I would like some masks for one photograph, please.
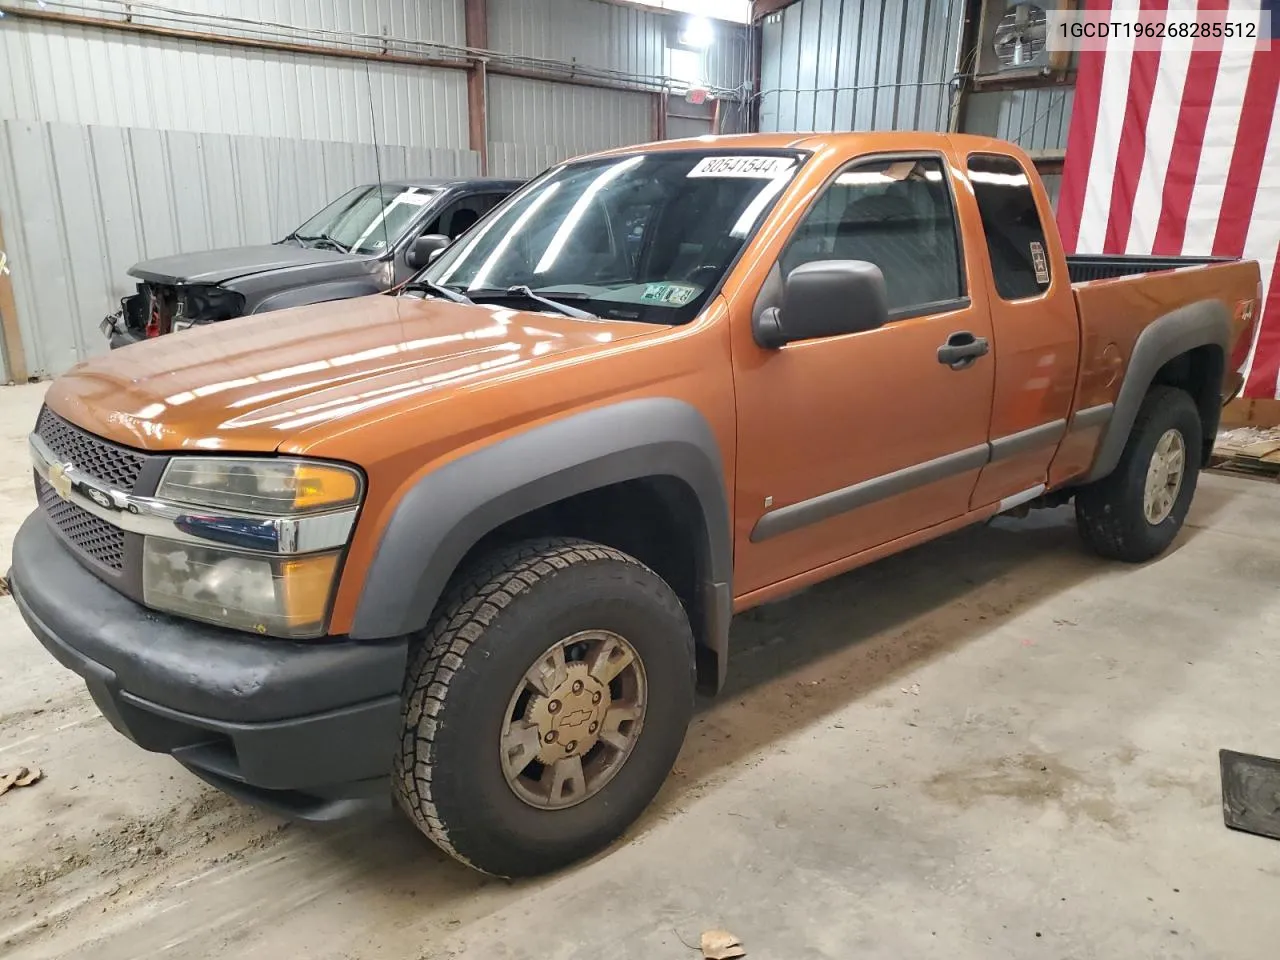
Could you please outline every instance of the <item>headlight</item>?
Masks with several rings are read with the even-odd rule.
[[[245,298],[239,293],[219,286],[203,285],[192,285],[180,289],[178,305],[174,317],[175,323],[209,323],[237,317],[243,313]]]
[[[307,461],[227,458],[178,458],[170,461],[156,495],[160,500],[210,507],[223,507],[247,513],[281,516],[356,505],[361,495],[360,476],[350,468]]]
[[[244,554],[148,536],[144,542],[143,578],[144,602],[150,607],[244,631],[285,638],[309,638],[322,634],[340,555],[336,552],[297,557]]]
[[[171,507],[171,528],[181,539],[147,535],[143,547],[143,600],[152,608],[257,634],[296,639],[322,636],[340,563],[363,491],[361,474],[346,466],[302,460],[176,457],[171,460],[157,491],[156,500]],[[199,508],[188,512],[183,505]]]

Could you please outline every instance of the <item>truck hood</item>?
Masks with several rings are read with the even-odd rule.
[[[304,248],[290,244],[268,244],[270,245],[238,247],[175,255],[137,263],[128,270],[129,275],[147,282],[159,284],[217,284],[243,276],[286,268],[338,261],[365,260],[369,257],[351,255],[332,250]]]
[[[55,412],[95,434],[138,449],[273,451],[305,431],[324,430],[325,425],[391,409],[394,402],[514,373],[574,351],[606,350],[611,344],[655,331],[651,324],[589,320],[408,297],[378,295],[224,321],[129,346],[77,365],[53,383],[45,400]]]

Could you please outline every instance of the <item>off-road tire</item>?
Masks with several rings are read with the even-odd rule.
[[[1202,453],[1202,425],[1196,405],[1190,395],[1177,388],[1160,385],[1151,388],[1141,404],[1121,457],[1111,474],[1081,488],[1074,499],[1078,531],[1086,545],[1102,557],[1135,563],[1147,561],[1161,554],[1173,541],[1182,527],[1196,489]],[[1148,467],[1160,438],[1171,428],[1182,433],[1185,451],[1185,465],[1180,489],[1168,516],[1158,524],[1150,524],[1144,512],[1144,492]]]
[[[396,800],[419,829],[449,854],[481,871],[507,878],[550,872],[599,851],[623,833],[653,799],[674,764],[695,706],[694,640],[684,609],[674,591],[648,567],[618,549],[579,540],[541,539],[502,549],[469,570],[441,604],[411,659],[403,691],[403,733],[393,767]],[[525,672],[554,642],[583,630],[610,630],[627,639],[640,658],[647,678],[648,704],[641,730],[629,757],[615,776],[594,795],[567,809],[543,810],[521,801],[506,781],[499,757],[502,725],[513,693]]]

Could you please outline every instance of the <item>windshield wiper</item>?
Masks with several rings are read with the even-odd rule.
[[[459,291],[438,283],[421,279],[407,282],[402,289],[406,291],[420,290],[425,291],[447,300],[457,303],[473,304],[474,302],[471,298]]]
[[[596,320],[599,316],[539,294],[526,285],[516,285],[503,290],[499,289],[471,291],[470,295],[473,301],[481,299],[510,299],[519,298],[540,304],[567,316],[577,319]],[[591,298],[566,292],[565,297],[586,300]]]
[[[306,236],[295,233],[285,239],[295,239],[304,243],[308,243],[318,246],[326,245],[342,253],[351,253],[350,249],[346,247],[334,238],[326,234],[311,236]]]

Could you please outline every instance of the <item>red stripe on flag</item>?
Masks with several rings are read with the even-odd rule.
[[[1133,206],[1145,159],[1147,126],[1153,100],[1161,53],[1158,49],[1134,51],[1131,62],[1128,93],[1109,206],[1103,254],[1125,254],[1133,213]],[[1168,0],[1140,0],[1140,10],[1146,12],[1167,11]]]
[[[1105,53],[1100,50],[1086,50],[1079,53],[1075,93],[1058,204],[1057,220],[1065,252],[1075,252],[1080,228],[1100,105]],[[1110,11],[1110,0],[1089,0],[1084,7],[1091,11]]]
[[[1280,255],[1275,262],[1262,315],[1252,366],[1243,393],[1245,397],[1271,399],[1277,396],[1277,381],[1280,376]]]
[[[1215,256],[1239,257],[1243,254],[1256,199],[1260,178],[1280,85],[1280,49],[1254,51],[1241,112],[1239,134],[1236,139],[1223,198],[1222,210],[1212,249]]]
[[[1197,39],[1193,47],[1173,141],[1175,145],[1164,181],[1161,212],[1152,249],[1154,255],[1181,255],[1191,198],[1197,177],[1205,133],[1221,59],[1221,41],[1214,50],[1212,40]],[[1227,10],[1229,0],[1201,0],[1199,10]]]

